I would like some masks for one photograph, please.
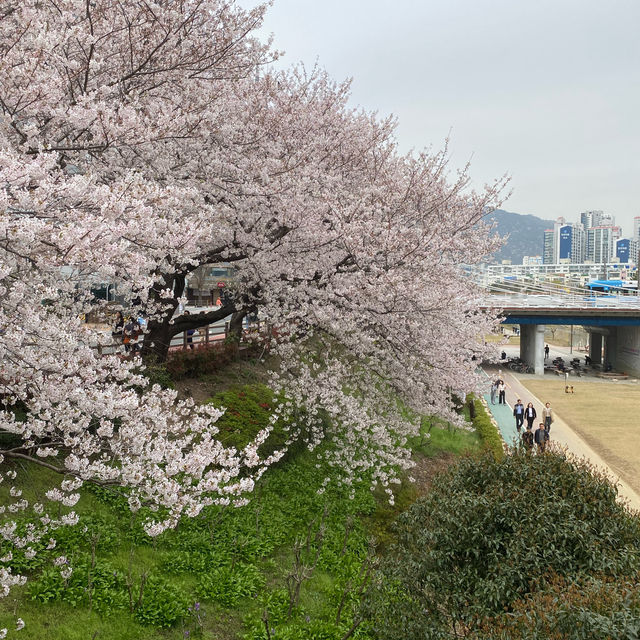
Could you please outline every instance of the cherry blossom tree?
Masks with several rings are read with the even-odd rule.
[[[152,536],[212,503],[242,503],[256,480],[283,452],[262,459],[257,452],[270,433],[268,428],[243,450],[227,449],[216,439],[218,410],[177,399],[175,392],[148,387],[138,360],[99,355],[93,345],[103,339],[83,324],[81,316],[102,307],[90,291],[95,282],[115,283],[127,306],[149,319],[142,354],[145,363],[165,360],[172,335],[233,315],[235,321],[258,309],[280,333],[273,347],[281,363],[271,382],[288,397],[272,418],[304,406],[304,423],[293,424],[290,438],[305,437],[311,448],[328,439],[325,454],[347,484],[366,473],[386,487],[397,480],[396,469],[410,467],[407,439],[417,430],[415,416],[424,412],[460,422],[451,407],[451,392],[473,389],[476,383],[472,356],[483,351],[478,338],[495,320],[478,309],[478,294],[464,277],[463,266],[479,262],[496,246],[481,218],[499,200],[503,180],[477,193],[469,189],[467,169],[453,175],[447,168],[447,151],[400,155],[394,140],[395,121],[349,107],[349,83],[336,83],[319,69],[276,71],[269,65],[278,54],[251,34],[262,21],[265,5],[246,12],[226,0],[5,0],[0,13],[0,429],[14,438],[2,452],[4,464],[26,458],[60,473],[66,479],[48,497],[71,507],[82,481],[127,486],[132,510],[146,503],[162,508],[146,529]],[[236,270],[234,291],[219,310],[187,316],[175,314],[183,298],[186,277],[204,264],[230,262]],[[10,516],[0,534],[18,544],[14,523]],[[49,521],[32,538],[45,539],[59,523]],[[6,591],[18,578],[5,571],[0,577]],[[18,501],[22,510],[44,508]]]

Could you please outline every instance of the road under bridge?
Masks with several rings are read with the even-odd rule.
[[[640,376],[640,299],[636,297],[604,297],[525,295],[489,296],[485,308],[498,309],[503,319],[503,324],[520,325],[520,357],[539,375],[544,374],[544,334],[547,325],[582,325],[589,333],[589,355],[594,364],[606,364],[617,370]]]

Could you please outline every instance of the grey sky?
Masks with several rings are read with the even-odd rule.
[[[640,215],[640,0],[292,0],[276,0],[266,19],[265,31],[274,33],[276,49],[285,50],[284,64],[302,61],[310,67],[317,61],[336,79],[353,78],[353,104],[399,117],[398,138],[402,151],[432,145],[439,148],[450,130],[453,165],[460,166],[472,159],[472,174],[477,185],[508,172],[512,177],[513,194],[503,208],[550,219],[562,215],[573,221],[585,209],[601,209],[613,214],[629,235],[633,216]],[[250,0],[240,0],[242,6],[256,4]]]

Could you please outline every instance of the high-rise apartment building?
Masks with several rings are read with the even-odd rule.
[[[560,259],[559,252],[559,245],[560,229],[565,225],[565,221],[564,217],[558,217],[554,223],[553,236],[553,263],[559,263]]]
[[[620,237],[620,228],[613,226],[603,226],[593,227],[587,230],[586,251],[585,260],[596,263],[610,262],[611,258],[615,255],[614,248],[614,239]]]
[[[559,227],[554,235],[554,254],[556,263],[566,262],[575,263],[581,263],[584,261],[585,249],[585,232],[582,223],[569,223]]]
[[[636,237],[629,239],[629,262],[636,265],[640,264],[639,256],[640,248],[640,237]]]
[[[618,243],[622,235],[622,229],[615,224],[615,217],[600,210],[581,212],[580,217],[580,222],[566,222],[564,217],[559,217],[554,223],[553,229],[544,230],[543,259],[543,264],[555,264],[566,263],[579,264],[585,262],[599,263],[619,260],[625,262],[630,261],[634,263],[638,261],[638,251],[632,243],[623,243],[619,245],[621,255],[618,255]],[[630,239],[640,245],[640,215],[634,219],[634,237]]]
[[[630,256],[630,246],[631,240],[627,238],[623,239],[616,239],[615,244],[616,249],[615,254],[621,263],[628,263]]]
[[[635,218],[634,216],[634,222],[633,239],[640,239],[640,216],[636,216]]]
[[[543,258],[543,264],[554,264],[554,229],[548,229],[544,231]]]
[[[593,211],[588,211],[580,213],[580,221],[585,231],[591,228],[602,225],[602,217],[605,215],[603,211],[599,210],[595,210]]]

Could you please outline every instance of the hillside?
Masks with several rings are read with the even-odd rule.
[[[492,262],[499,263],[503,260],[510,260],[515,264],[521,264],[523,256],[527,255],[531,256],[542,255],[543,245],[543,233],[545,229],[553,228],[553,220],[545,220],[532,215],[524,215],[501,210],[497,210],[488,217],[496,222],[496,233],[501,236],[508,236],[506,242],[498,252],[494,253]]]

